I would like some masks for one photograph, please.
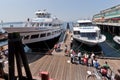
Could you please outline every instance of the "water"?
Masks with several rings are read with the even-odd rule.
[[[103,51],[105,56],[110,57],[120,57],[120,45],[114,42],[113,39],[114,36],[111,34],[107,32],[101,32],[106,35],[106,41],[105,42],[100,44],[101,47]]]
[[[0,23],[0,25],[1,29],[3,27],[10,27],[12,24],[13,28],[14,26],[17,27],[23,27],[25,24],[25,22],[7,22],[5,23]]]

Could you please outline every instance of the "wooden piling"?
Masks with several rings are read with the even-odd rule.
[[[22,66],[21,61],[22,61],[24,67],[26,72],[27,77],[25,77],[29,80],[32,80],[32,76],[29,68],[28,63],[24,50],[22,43],[22,41],[20,37],[20,34],[18,33],[9,33],[8,36],[8,45],[9,49],[8,47],[9,53],[9,60],[8,58],[9,62],[9,80],[15,80],[15,67],[14,69],[15,63],[14,65],[15,62],[14,57],[16,57],[16,61],[18,73],[19,79],[20,80],[23,78],[22,73],[22,71],[21,64]]]

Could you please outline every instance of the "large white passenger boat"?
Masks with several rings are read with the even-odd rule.
[[[33,46],[35,42],[37,45],[39,41],[40,42],[44,43],[46,40],[46,42],[51,41],[50,43],[52,44],[54,41],[54,39],[59,38],[61,34],[62,30],[62,25],[61,21],[57,18],[55,17],[51,17],[51,14],[49,13],[45,10],[39,10],[35,12],[36,16],[36,17],[30,20],[29,18],[24,27],[14,27],[14,26],[2,28],[5,29],[8,33],[19,32],[22,37],[22,40],[23,44],[27,44],[29,46]],[[43,46],[42,44],[41,46]]]
[[[94,26],[90,20],[78,20],[77,22],[73,27],[73,39],[74,39],[80,42],[89,45],[87,46],[92,46],[97,45],[97,44],[105,41],[106,39],[106,37],[105,36],[101,34],[100,28],[96,26]]]
[[[117,44],[120,44],[120,36],[114,36],[113,39]]]

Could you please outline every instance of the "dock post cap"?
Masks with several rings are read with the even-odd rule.
[[[49,73],[46,71],[41,71],[39,74],[39,75],[41,78],[41,80],[49,80]]]

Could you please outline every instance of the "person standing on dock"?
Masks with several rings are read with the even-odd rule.
[[[88,66],[88,59],[89,55],[86,53],[84,53],[84,57],[83,60],[84,64]]]
[[[65,54],[67,52],[68,48],[68,47],[65,43]]]
[[[97,69],[99,69],[100,64],[99,63],[96,57],[94,61],[93,59],[93,66]]]
[[[78,53],[78,59],[80,65],[81,63],[81,57],[82,55],[80,51]]]
[[[93,61],[95,58],[95,54],[93,52],[90,57],[91,59],[91,66],[93,66]]]
[[[110,67],[107,62],[106,60],[105,63],[104,62],[103,67],[107,68],[105,69],[110,69]]]
[[[71,52],[70,56],[71,58],[71,63],[75,62],[74,61],[73,62],[74,56]]]
[[[55,52],[57,49],[57,44],[55,44],[54,46]]]

